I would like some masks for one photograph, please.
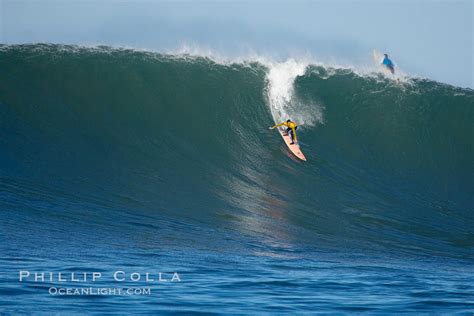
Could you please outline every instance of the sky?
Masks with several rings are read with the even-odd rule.
[[[248,0],[194,1],[190,0],[162,1],[139,0],[0,0],[0,44],[36,43],[56,43],[92,46],[99,45],[117,46],[165,52],[191,47],[214,52],[223,56],[234,57],[251,54],[269,56],[278,60],[293,57],[310,56],[317,60],[338,65],[367,65],[373,62],[371,53],[374,48],[389,54],[403,71],[411,75],[424,77],[462,87],[474,88],[473,77],[474,70],[473,23],[474,9],[473,0],[392,0],[385,1],[367,0],[296,0],[290,1]]]

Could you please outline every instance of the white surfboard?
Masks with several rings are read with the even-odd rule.
[[[384,58],[384,55],[375,49],[373,49],[373,57],[374,61],[377,65],[381,65]]]

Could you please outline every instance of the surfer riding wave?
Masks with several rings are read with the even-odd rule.
[[[382,64],[389,69],[392,74],[394,74],[395,69],[395,66],[391,60],[389,59],[388,54],[384,54],[384,59],[382,60]]]
[[[298,126],[297,125],[297,124],[289,119],[287,121],[276,125],[272,127],[269,128],[272,129],[282,126],[286,126],[287,127],[286,131],[285,131],[287,135],[290,135],[292,142],[289,144],[295,144],[293,143],[297,142],[296,130]]]

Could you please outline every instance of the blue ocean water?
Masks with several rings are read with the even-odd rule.
[[[0,300],[1,313],[152,313],[159,312],[265,314],[286,313],[428,313],[433,314],[472,313],[474,309],[474,219],[473,210],[474,182],[474,92],[424,79],[408,78],[391,79],[380,73],[361,74],[351,70],[288,61],[277,64],[260,61],[221,62],[205,57],[169,55],[103,47],[91,48],[38,44],[0,47]],[[296,119],[301,147],[309,161],[303,163],[290,155],[278,134],[267,127],[287,118]]]

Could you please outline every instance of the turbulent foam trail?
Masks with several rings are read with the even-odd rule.
[[[293,83],[297,76],[302,76],[305,72],[307,65],[299,63],[292,59],[291,59],[286,62],[278,64],[271,64],[267,76],[268,82],[268,96],[272,113],[276,123],[295,115],[292,113],[287,113],[291,111],[291,102],[293,101],[294,93],[294,88]]]
[[[473,234],[473,144],[474,94],[472,90],[456,88],[427,80],[412,79],[408,85],[376,75],[363,76],[348,69],[325,67],[291,59],[285,62],[249,61],[219,63],[211,58],[178,56],[104,48],[90,49],[50,45],[4,46],[0,51],[0,170],[4,208],[41,210],[47,214],[63,214],[64,218],[76,218],[76,205],[84,205],[114,222],[141,212],[165,218],[174,218],[199,230],[236,231],[245,236],[259,236],[271,245],[317,247],[388,249],[395,251],[471,258]],[[311,162],[300,164],[292,160],[279,136],[267,130],[267,125],[292,118],[304,127],[299,134],[303,150]],[[203,237],[195,243],[207,244],[209,238]]]
[[[297,77],[305,75],[308,64],[304,62],[299,62],[293,59],[290,59],[285,62],[277,63],[268,63],[267,66],[269,69],[267,75],[268,86],[267,91],[270,109],[275,122],[278,123],[286,120],[291,119],[302,125],[314,126],[317,121],[322,122],[322,117],[321,106],[315,103],[310,104],[306,104],[300,100],[295,96],[294,83]]]

